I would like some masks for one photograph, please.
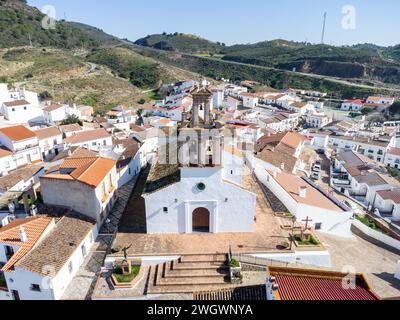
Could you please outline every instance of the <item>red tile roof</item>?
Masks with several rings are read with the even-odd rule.
[[[299,269],[270,267],[268,273],[269,278],[275,276],[278,289],[273,292],[277,300],[293,300],[330,301],[349,300],[353,301],[368,300],[380,300],[380,298],[373,292],[362,274],[357,274],[354,288],[347,288],[343,286],[343,282],[346,281],[348,274],[328,271]]]
[[[87,158],[73,158],[68,158],[61,164],[60,169],[64,169],[68,168],[74,170],[69,174],[64,174],[58,173],[48,174],[40,178],[43,179],[56,179],[63,180],[78,181],[88,185],[95,188],[100,184],[111,170],[115,167],[117,162],[114,160],[99,157]]]
[[[101,129],[90,130],[88,131],[84,131],[77,133],[72,136],[65,139],[64,142],[68,144],[75,144],[87,142],[89,141],[101,139],[110,137],[110,135],[105,129],[101,128]]]
[[[17,125],[17,126],[8,127],[4,128],[0,128],[0,132],[4,134],[6,136],[10,138],[10,140],[15,141],[20,141],[29,139],[34,138],[37,136],[34,132],[25,127],[21,125]]]
[[[47,127],[49,128],[40,129],[36,131],[35,132],[39,139],[40,140],[58,136],[61,136],[62,134],[60,130],[56,127]]]
[[[18,106],[29,105],[30,103],[28,101],[24,100],[15,100],[17,101],[5,102],[4,101],[4,105],[7,107],[13,107]]]
[[[5,227],[0,229],[0,242],[10,245],[15,245],[19,247],[9,261],[3,266],[2,271],[12,271],[16,263],[21,260],[24,256],[30,252],[32,248],[36,245],[46,230],[49,226],[53,219],[48,217],[33,217],[35,218],[19,219],[15,220]],[[20,238],[20,228],[23,227],[27,236],[27,242],[22,242]]]

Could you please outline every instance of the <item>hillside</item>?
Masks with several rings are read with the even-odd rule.
[[[214,54],[219,53],[223,50],[224,46],[223,44],[215,43],[212,42],[194,35],[178,33],[170,34],[162,33],[164,34],[158,34],[150,35],[144,38],[137,40],[135,44],[152,48],[170,51],[175,51],[189,53],[210,53]]]
[[[400,85],[400,46],[389,48],[380,47],[372,44],[361,44],[350,47],[346,46],[339,47],[326,45],[305,43],[282,40],[265,41],[253,44],[241,44],[230,46],[224,46],[219,43],[215,43],[196,37],[191,37],[187,35],[176,34],[172,35],[152,35],[135,42],[139,45],[159,49],[202,56],[206,55],[224,60],[285,70],[301,72],[307,74],[314,74],[353,80],[357,82],[364,81],[379,85],[383,83]]]
[[[42,28],[42,20],[44,16],[38,9],[28,6],[24,0],[0,0],[0,48],[23,46],[30,45],[29,38],[30,36],[33,46],[47,46],[70,49],[73,48],[94,48],[100,46],[107,46],[119,44],[121,43],[119,39],[105,33],[101,30],[93,27],[78,23],[67,22],[62,20],[56,22],[56,29],[49,30]]]
[[[127,80],[117,76],[107,67],[97,66],[94,71],[90,72],[91,67],[85,60],[86,53],[52,48],[35,48],[26,47],[14,49],[0,49],[0,81],[15,84],[40,93],[48,92],[56,101],[81,103],[91,105],[98,111],[108,110],[114,105],[123,104],[133,106],[137,105],[137,101],[142,98],[147,99],[149,95],[133,85]]]

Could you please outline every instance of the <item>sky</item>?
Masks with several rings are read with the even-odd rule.
[[[228,45],[240,43],[253,43],[266,40],[281,39],[319,43],[321,40],[324,12],[327,12],[325,43],[335,45],[350,45],[358,43],[373,43],[385,46],[400,44],[400,21],[399,17],[400,1],[396,0],[256,0],[197,0],[191,1],[180,0],[28,0],[28,4],[41,9],[47,5],[55,6],[56,18],[85,23],[99,28],[110,34],[134,41],[150,34],[166,32],[171,33],[177,32],[195,34],[209,40],[222,42]]]

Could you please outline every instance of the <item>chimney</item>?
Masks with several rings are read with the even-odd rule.
[[[72,154],[72,153],[71,149],[68,149],[68,156],[71,156]]]
[[[273,177],[276,178],[277,178],[277,172],[275,170],[273,173]]]
[[[281,165],[281,170],[284,171],[285,169],[285,163],[282,162]]]
[[[302,198],[306,198],[307,194],[307,187],[303,186],[299,187],[299,196]]]
[[[27,235],[23,226],[21,226],[20,229],[20,240],[23,242],[27,242],[28,240]]]

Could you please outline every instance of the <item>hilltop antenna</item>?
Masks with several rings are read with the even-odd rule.
[[[321,40],[321,44],[324,44],[325,33],[326,23],[327,16],[327,12],[325,12],[323,18],[324,16],[323,24],[322,35]]]

